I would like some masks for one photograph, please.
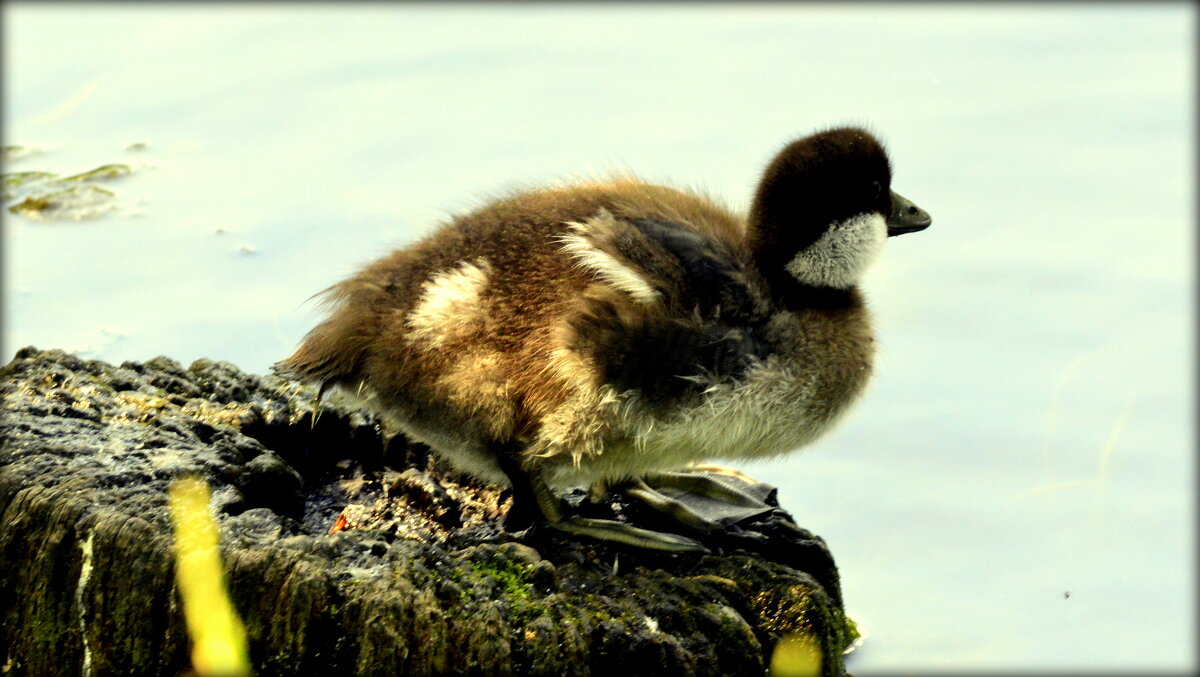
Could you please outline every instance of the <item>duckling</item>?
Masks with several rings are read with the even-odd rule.
[[[516,192],[443,224],[430,235],[375,262],[324,292],[331,314],[305,337],[295,354],[275,366],[281,375],[353,393],[387,422],[430,447],[455,466],[490,484],[513,487],[513,512],[570,534],[665,550],[702,550],[695,539],[620,522],[568,515],[553,489],[574,486],[619,486],[703,532],[713,526],[645,483],[699,462],[767,458],[797,450],[827,432],[863,390],[871,371],[874,335],[857,283],[890,236],[926,229],[932,218],[892,189],[890,160],[879,140],[862,128],[838,126],[789,142],[766,167],[746,216],[734,212],[704,195],[624,177]],[[738,490],[714,485],[731,503],[739,502]]]

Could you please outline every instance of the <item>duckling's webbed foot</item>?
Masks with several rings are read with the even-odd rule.
[[[693,471],[656,473],[609,487],[690,532],[705,536],[724,531],[731,525],[768,513],[776,507],[766,502],[773,488],[734,471],[713,467],[702,467]]]
[[[568,534],[612,542],[648,549],[672,552],[691,552],[706,553],[711,552],[697,541],[683,536],[640,528],[619,521],[573,516],[569,516],[556,523],[550,523],[550,527]]]
[[[537,472],[529,472],[521,462],[519,448],[512,445],[503,445],[494,451],[502,469],[509,478],[513,492],[513,503],[505,522],[506,530],[520,530],[539,523],[563,533],[649,549],[673,552],[709,552],[706,548],[693,539],[673,534],[656,532],[613,520],[590,518],[565,514],[563,503]]]

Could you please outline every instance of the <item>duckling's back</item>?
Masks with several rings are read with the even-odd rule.
[[[622,404],[621,374],[636,373],[637,340],[670,340],[671,326],[710,326],[712,316],[765,312],[743,244],[742,220],[710,200],[668,188],[623,180],[522,193],[453,220],[426,238],[373,263],[325,293],[331,316],[309,333],[296,353],[276,367],[281,373],[365,396],[364,400],[418,440],[426,442],[483,479],[502,484],[506,481],[487,448],[491,442],[514,440],[527,445],[530,454],[579,459],[599,454],[609,429],[617,426]],[[691,266],[718,283],[699,289]],[[717,368],[733,348],[710,351]],[[660,368],[664,381],[675,387],[676,375]],[[693,331],[693,342],[708,341]]]

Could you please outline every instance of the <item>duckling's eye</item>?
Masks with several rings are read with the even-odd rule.
[[[872,199],[878,199],[882,194],[882,185],[880,181],[876,180],[871,183],[869,192]]]

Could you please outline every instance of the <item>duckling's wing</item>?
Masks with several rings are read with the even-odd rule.
[[[588,354],[592,362],[601,368],[605,381],[620,390],[639,390],[645,399],[670,406],[721,381],[740,378],[752,365],[764,359],[770,353],[762,327],[768,313],[760,291],[750,283],[744,264],[715,240],[682,225],[655,219],[616,219],[605,213],[601,218],[579,226],[572,237],[585,238],[591,250],[600,251],[618,264],[609,269],[627,271],[642,281],[628,296],[642,307],[642,312],[631,314],[622,304],[603,297],[592,299],[571,321],[576,343],[572,348]]]
[[[667,408],[683,403],[719,383],[740,380],[750,368],[764,360],[772,352],[758,327],[738,327],[690,319],[649,315],[637,324],[622,324],[616,313],[606,313],[602,301],[572,320],[578,342],[573,348],[585,350],[599,369],[605,383],[621,391],[638,390],[646,401],[660,403]]]
[[[760,295],[750,284],[744,267],[733,254],[721,246],[718,241],[676,223],[649,218],[632,220],[629,224],[644,236],[645,242],[634,244],[631,238],[625,238],[617,247],[636,264],[638,249],[655,248],[673,262],[676,273],[673,288],[666,291],[667,301],[677,309],[696,311],[703,316],[714,316],[726,323],[737,324],[754,322],[762,317],[765,307]]]
[[[680,315],[694,313],[735,325],[762,321],[767,309],[762,293],[750,280],[746,262],[722,242],[698,230],[681,224],[654,218],[620,218],[603,209],[587,221],[570,223],[571,232],[561,238],[564,251],[609,286],[624,292],[636,303],[661,305],[670,313]]]

